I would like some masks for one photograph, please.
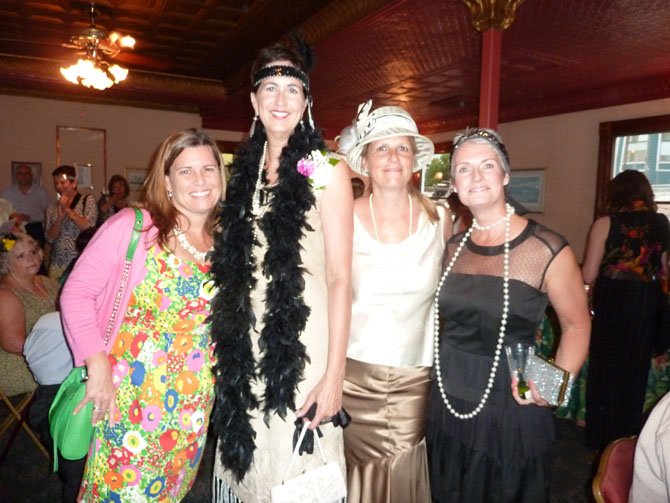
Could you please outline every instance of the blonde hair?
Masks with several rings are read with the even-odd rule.
[[[40,263],[43,258],[43,251],[38,242],[31,236],[23,232],[18,231],[18,232],[2,234],[0,238],[5,239],[9,238],[10,239],[14,238],[16,242],[12,248],[13,250],[17,243],[26,241],[39,250]],[[9,274],[9,255],[12,250],[6,251],[4,247],[0,247],[0,277],[3,277]]]

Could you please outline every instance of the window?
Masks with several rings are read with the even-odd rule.
[[[660,211],[670,216],[670,115],[603,123],[600,124],[600,138],[595,215],[601,216],[607,183],[612,178],[625,169],[637,169],[647,176],[654,191],[655,199]]]

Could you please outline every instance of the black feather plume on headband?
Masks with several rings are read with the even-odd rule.
[[[303,35],[299,32],[290,32],[288,43],[291,45],[302,60],[304,64],[304,72],[309,73],[314,66],[316,59],[315,54],[311,47],[305,40]]]

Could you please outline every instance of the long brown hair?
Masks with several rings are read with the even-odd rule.
[[[145,185],[144,199],[145,207],[149,212],[155,225],[158,229],[157,243],[161,246],[165,246],[177,222],[178,217],[181,213],[176,209],[168,195],[168,191],[165,179],[173,163],[183,150],[190,147],[207,146],[211,149],[220,171],[222,192],[221,197],[225,199],[226,180],[224,168],[221,161],[221,155],[215,141],[204,132],[193,129],[186,129],[173,134],[163,141],[156,152]],[[205,230],[210,234],[213,230],[217,221],[219,209],[218,204],[210,211]]]
[[[620,211],[632,210],[634,207],[634,201],[641,200],[648,209],[656,211],[657,207],[654,201],[654,196],[652,188],[646,176],[642,173],[636,170],[629,169],[621,172],[608,183],[607,194],[605,205],[605,209],[608,214]]]

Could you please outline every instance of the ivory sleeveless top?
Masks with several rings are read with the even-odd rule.
[[[368,233],[354,213],[354,227],[352,277],[352,318],[347,357],[370,364],[404,367],[433,366],[432,324],[434,295],[439,278],[445,244],[443,228],[446,213],[443,207],[438,207],[439,221],[432,223],[423,211],[420,215],[416,231],[401,242],[392,244],[381,243]]]

